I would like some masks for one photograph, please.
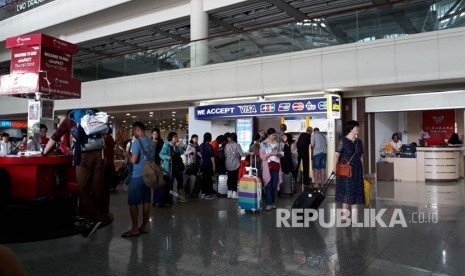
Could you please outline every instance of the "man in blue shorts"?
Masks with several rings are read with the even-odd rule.
[[[142,233],[147,233],[148,231],[151,206],[151,189],[146,186],[143,179],[142,172],[144,164],[147,160],[154,160],[154,149],[151,140],[145,134],[145,125],[141,122],[136,122],[132,125],[134,136],[136,140],[132,143],[130,153],[131,151],[130,161],[133,165],[132,175],[128,187],[128,203],[130,211],[132,226],[130,230],[120,235],[125,238],[138,236]],[[139,205],[143,204],[143,220],[141,226],[138,225]]]
[[[312,161],[314,175],[315,183],[315,187],[319,187],[325,182],[326,178],[326,171],[327,149],[327,145],[326,138],[320,133],[319,128],[314,128],[313,136],[312,134],[311,139],[311,145],[313,154]]]

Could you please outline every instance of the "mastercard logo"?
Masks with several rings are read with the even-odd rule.
[[[302,102],[296,102],[292,104],[292,110],[297,111],[302,111],[304,108],[304,103]]]

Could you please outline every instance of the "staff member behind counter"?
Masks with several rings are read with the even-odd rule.
[[[393,150],[396,154],[399,154],[402,146],[402,143],[400,139],[399,141],[399,137],[397,133],[394,133],[392,136],[392,141],[391,139],[390,145],[392,146]]]

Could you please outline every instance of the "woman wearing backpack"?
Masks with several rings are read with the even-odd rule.
[[[182,147],[178,146],[178,136],[176,132],[170,132],[167,137],[167,142],[164,143],[162,149],[160,153],[160,157],[162,161],[162,165],[163,171],[167,178],[167,184],[165,187],[165,204],[169,205],[173,205],[172,199],[172,195],[174,180],[176,179],[178,187],[178,202],[186,202],[184,195],[184,191],[183,186],[184,182],[183,179],[184,165],[181,156],[184,151]],[[161,207],[162,205],[158,205]]]
[[[237,143],[237,133],[230,133],[230,141],[225,147],[225,155],[226,159],[225,164],[227,171],[228,178],[227,180],[228,192],[227,196],[234,199],[238,198],[237,192],[238,174],[240,165],[240,161],[242,156],[248,155],[242,151],[242,147]]]

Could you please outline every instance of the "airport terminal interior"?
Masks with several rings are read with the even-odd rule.
[[[21,275],[436,275],[465,275],[465,235],[465,66],[465,0],[135,0],[0,0],[0,241],[0,275],[18,263]],[[295,143],[308,132],[324,144],[326,164],[316,160],[309,143],[303,151],[289,146],[288,160],[280,144],[269,153],[267,138],[257,151],[293,166],[291,172],[276,173],[276,165],[241,157],[236,193],[226,187],[226,171],[210,175],[198,162],[194,173],[187,173],[191,158],[183,155],[182,190],[176,178],[171,189],[166,181],[173,172],[174,161],[167,161],[161,202],[159,188],[150,196],[150,215],[147,229],[128,235],[132,225],[128,202],[134,194],[135,180],[126,181],[130,161],[133,132],[139,133],[136,121],[144,124],[148,138],[156,127],[164,143],[175,131],[181,148],[186,149],[194,133],[202,144],[206,132],[215,140],[227,133],[235,133],[242,152],[253,152],[254,134],[274,128],[267,137],[286,137]],[[111,186],[106,172],[99,183],[110,189],[109,213],[97,219],[86,217],[86,204],[98,204],[99,190],[87,191],[82,169],[91,153],[99,160],[104,144],[87,151],[90,139],[102,140],[105,132],[116,142],[104,166],[111,169]],[[333,178],[334,162],[344,150],[345,135],[355,141],[346,161],[358,151],[361,159],[352,164],[353,176]],[[78,110],[97,120],[96,110],[104,112],[104,131],[93,133],[76,126],[82,124]],[[340,200],[341,186],[360,187],[362,195],[352,207],[350,217],[343,210],[348,202]],[[257,184],[267,177],[260,168],[269,167],[270,178],[281,182],[275,203],[269,203],[273,182]],[[314,170],[326,173],[319,186]],[[215,167],[221,158],[219,152],[214,152]],[[200,184],[203,190],[188,196]],[[59,132],[69,125],[70,133]],[[208,189],[211,179],[214,192]]]

